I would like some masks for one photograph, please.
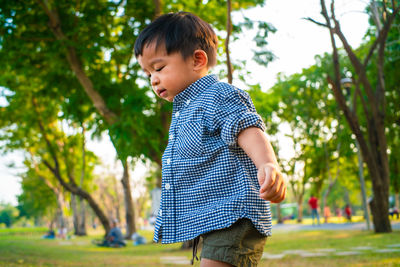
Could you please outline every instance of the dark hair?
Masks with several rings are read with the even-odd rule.
[[[192,55],[196,49],[201,49],[205,51],[208,57],[208,66],[210,67],[216,65],[216,57],[218,42],[217,36],[211,26],[194,14],[187,12],[179,12],[175,13],[170,13],[162,15],[157,18],[151,23],[141,32],[136,40],[134,49],[136,58],[143,53],[143,48],[154,42],[157,48],[161,45],[165,45],[166,52],[169,54],[176,52],[180,52],[185,59]]]

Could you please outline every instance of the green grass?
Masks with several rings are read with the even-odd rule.
[[[114,249],[97,247],[91,244],[91,240],[100,236],[78,237],[67,240],[51,240],[41,239],[41,235],[45,234],[45,229],[0,229],[0,266],[88,266],[92,267],[103,266],[191,266],[163,263],[163,257],[174,256],[190,259],[191,251],[180,251],[180,244],[163,245],[157,244],[150,244],[138,246],[134,246],[130,242],[126,248]],[[387,245],[400,244],[400,231],[397,230],[389,234],[376,234],[365,231],[333,231],[319,230],[315,231],[278,232],[268,239],[265,249],[266,253],[275,255],[285,253],[283,259],[263,259],[258,266],[382,266],[400,266],[400,252],[394,252],[378,253],[377,250],[390,248]],[[337,252],[354,251],[354,247],[362,247],[374,247],[359,255],[339,256],[332,252],[327,253],[327,256],[311,257],[302,257],[298,255],[286,253],[290,250],[303,250],[309,252],[316,252],[322,249],[333,249]],[[152,232],[139,232],[150,240]],[[194,266],[199,266],[198,261]]]

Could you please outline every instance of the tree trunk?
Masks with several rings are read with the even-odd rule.
[[[297,222],[300,223],[302,222],[303,218],[303,198],[302,196],[298,199],[297,203],[298,207],[298,213]]]
[[[49,230],[54,230],[54,225],[56,221],[56,218],[53,217],[51,220],[49,227]],[[35,219],[35,224],[33,225],[37,226],[36,221],[36,217]]]
[[[311,19],[310,20],[329,29],[330,37],[333,50],[334,79],[328,76],[328,80],[332,87],[336,101],[343,112],[349,124],[352,131],[355,135],[359,144],[363,159],[367,165],[372,182],[374,195],[371,205],[371,210],[373,217],[375,232],[392,232],[388,214],[389,178],[389,168],[387,152],[387,141],[386,141],[384,120],[385,116],[385,89],[383,67],[385,46],[387,36],[395,17],[400,10],[400,6],[393,7],[393,12],[385,17],[384,25],[378,31],[378,36],[371,46],[365,59],[362,63],[350,46],[342,32],[338,21],[335,16],[334,4],[332,1],[330,17],[328,14],[324,0],[320,0],[322,9],[321,13],[325,19],[326,24],[319,23]],[[341,72],[338,51],[335,40],[335,35],[340,39],[354,69],[357,76],[355,93],[353,95],[353,103],[356,103],[357,95],[363,107],[363,113],[365,117],[366,125],[360,125],[360,120],[356,111],[356,107],[352,110],[346,102],[346,99],[341,90]],[[367,73],[366,68],[374,54],[377,54],[377,62],[374,62],[377,69],[377,76],[376,90],[371,85],[376,83],[370,81]],[[362,96],[359,86],[361,84],[366,95]]]
[[[227,73],[228,83],[230,83],[231,84],[233,80],[232,73],[232,66],[230,58],[230,54],[229,45],[230,37],[232,29],[231,14],[231,0],[227,0],[227,23],[226,27],[227,35],[225,42],[225,48],[227,64]]]
[[[67,224],[64,212],[65,204],[64,197],[62,194],[62,192],[56,192],[57,206],[57,221],[58,227],[59,229],[63,229],[67,227]]]
[[[326,145],[325,143],[324,148],[326,159],[326,165],[328,177],[329,184],[326,190],[323,194],[322,203],[322,209],[323,213],[321,214],[325,214],[325,212],[324,211],[327,204],[327,198],[329,195],[339,176],[340,170],[340,160],[339,162],[340,156],[340,152],[341,142],[338,142],[338,144],[336,150],[338,154],[337,165],[336,173],[335,175],[335,179],[332,179],[332,174],[331,176],[330,170],[329,157]],[[340,131],[340,127],[338,125],[337,129],[338,133]]]
[[[127,161],[126,159],[123,161],[121,161],[123,166],[123,176],[121,180],[122,186],[123,184],[124,196],[125,208],[126,230],[126,234],[125,238],[127,239],[131,239],[132,234],[136,232],[135,217],[133,202],[131,190],[129,171],[129,166]]]
[[[156,18],[161,15],[162,11],[162,4],[160,0],[153,0],[154,8],[155,6],[154,11],[154,18]]]
[[[389,181],[385,182],[387,183],[381,181],[381,177],[371,177],[373,185],[373,196],[371,208],[371,212],[373,215],[373,220],[375,232],[380,233],[390,232],[392,231],[390,222],[389,217],[389,191],[388,187]]]
[[[120,221],[121,221],[121,217],[120,208],[121,204],[119,191],[118,188],[117,178],[114,175],[113,179],[114,191],[116,192],[115,205],[115,215],[117,220]]]
[[[81,174],[79,186],[83,189],[83,185],[86,172],[86,138],[85,133],[86,133],[84,124],[85,123],[81,122],[82,134],[82,145],[81,149],[82,153],[82,161]],[[87,235],[86,230],[86,206],[82,197],[79,197],[79,203],[80,219],[78,222],[78,230],[77,235],[83,236]]]
[[[278,202],[276,206],[277,214],[277,222],[278,224],[282,224],[284,221],[282,217],[281,210],[281,204],[279,203]]]
[[[78,198],[79,200],[79,206],[78,204],[77,197],[73,194],[71,194],[71,207],[73,211],[73,216],[74,234],[78,236],[85,236],[87,235],[86,230],[86,212],[84,200],[80,197]]]
[[[75,193],[80,196],[87,201],[89,205],[92,209],[99,219],[102,225],[105,230],[105,236],[111,229],[109,220],[101,208],[92,197],[90,194],[80,188],[70,187],[71,191],[77,192]]]
[[[78,229],[79,230],[78,235],[82,236],[86,236],[87,235],[86,228],[86,206],[83,198],[80,197],[79,199],[79,203],[80,209],[79,208],[80,214],[80,218],[79,222]]]
[[[78,235],[79,233],[79,213],[77,207],[76,200],[76,196],[73,194],[71,194],[71,206],[73,213],[73,221],[74,231],[74,235]]]

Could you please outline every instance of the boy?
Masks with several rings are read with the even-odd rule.
[[[154,241],[165,243],[179,242],[194,239],[196,244],[200,236],[204,239],[200,266],[256,266],[261,257],[266,238],[270,234],[271,220],[269,201],[281,203],[287,191],[272,148],[263,131],[265,127],[252,102],[247,93],[228,84],[219,82],[215,76],[208,74],[209,69],[216,64],[217,45],[218,40],[210,25],[191,13],[179,12],[160,16],[142,31],[135,42],[135,54],[141,67],[149,77],[153,89],[158,96],[173,103],[173,110],[168,143],[162,159],[162,194],[160,208],[156,223]],[[194,257],[198,247],[194,245]]]

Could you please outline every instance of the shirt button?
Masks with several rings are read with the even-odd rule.
[[[190,101],[190,99],[186,101],[186,105],[189,105]]]
[[[175,117],[179,117],[180,113],[179,115],[179,111],[175,113]]]
[[[170,164],[171,160],[169,157],[166,162],[168,164]]]
[[[166,183],[165,185],[165,189],[168,190],[169,190],[171,186],[170,187],[170,183]]]
[[[172,133],[170,136],[171,141],[174,137],[174,135]]]

